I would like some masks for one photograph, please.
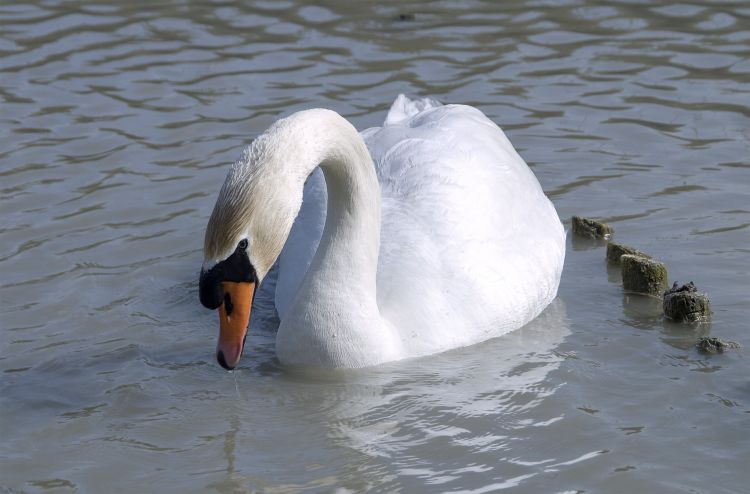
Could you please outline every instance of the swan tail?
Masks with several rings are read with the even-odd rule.
[[[410,99],[403,94],[399,94],[388,112],[384,125],[387,126],[397,124],[423,111],[442,106],[442,103],[430,98]]]

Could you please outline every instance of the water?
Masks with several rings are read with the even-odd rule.
[[[749,346],[750,196],[750,8],[742,2],[649,5],[631,2],[380,3],[329,2],[323,8],[289,0],[240,7],[227,3],[4,3],[0,8],[0,216],[0,325],[0,485],[6,492],[357,492],[493,492],[744,492],[748,482],[750,387],[746,350],[703,356],[692,347],[698,335],[711,334]],[[661,321],[655,301],[622,294],[617,270],[605,266],[603,247],[570,240],[559,298],[537,322],[504,338],[440,355],[356,372],[300,374],[281,368],[273,354],[274,313],[267,295],[261,296],[242,366],[230,375],[213,362],[217,316],[198,305],[196,286],[204,227],[227,168],[250,140],[280,116],[315,105],[336,109],[361,129],[382,122],[388,105],[399,92],[476,105],[502,126],[533,169],[566,223],[573,213],[603,218],[616,228],[616,238],[667,262],[672,280],[691,281],[710,293],[715,313],[711,324],[684,327]]]

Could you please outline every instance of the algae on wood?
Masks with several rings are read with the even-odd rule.
[[[627,291],[656,295],[662,293],[667,287],[667,281],[668,277],[666,265],[662,263],[650,259],[635,255],[626,254],[621,256],[623,288]]]
[[[739,343],[721,340],[720,338],[714,337],[708,337],[704,336],[699,339],[696,345],[699,351],[706,353],[722,353],[726,349],[739,349],[740,347]]]
[[[608,260],[613,263],[620,264],[622,254],[623,255],[634,255],[650,259],[650,256],[634,248],[615,242],[610,241],[607,245],[606,256]]]
[[[707,318],[710,314],[710,303],[707,294],[699,292],[692,281],[679,287],[676,281],[672,288],[664,293],[663,302],[663,309],[665,316],[677,322],[686,321],[691,322]]]
[[[590,219],[578,216],[572,216],[572,229],[574,234],[583,237],[594,239],[599,239],[608,238],[615,231],[612,227],[605,223]]]

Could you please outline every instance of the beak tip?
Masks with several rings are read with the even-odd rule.
[[[218,350],[217,355],[217,360],[220,366],[225,369],[228,370],[232,370],[236,367],[236,362],[233,366],[228,365],[223,352],[224,351]]]

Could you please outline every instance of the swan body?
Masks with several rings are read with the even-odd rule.
[[[519,328],[534,318],[556,297],[565,255],[565,233],[555,210],[532,173],[501,130],[476,108],[462,105],[443,105],[428,99],[411,101],[402,95],[396,99],[382,127],[367,129],[360,134],[337,113],[318,109],[299,112],[276,123],[251,145],[230,171],[206,231],[204,271],[228,257],[241,239],[248,238],[247,256],[261,281],[278,256],[279,268],[275,300],[281,321],[276,340],[276,353],[283,364],[325,367],[364,367],[388,361],[430,354],[483,341]]]

